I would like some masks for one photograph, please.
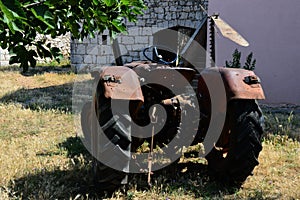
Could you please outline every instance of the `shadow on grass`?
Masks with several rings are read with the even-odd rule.
[[[52,109],[64,111],[71,111],[72,107],[72,95],[73,83],[67,83],[67,84],[52,86],[42,88],[24,89],[20,89],[15,92],[6,95],[0,99],[0,102],[5,103],[16,103],[20,104],[25,108],[29,108],[33,110],[48,109]]]
[[[76,198],[81,199],[100,199],[112,196],[105,194],[94,183],[91,164],[92,157],[87,151],[78,137],[70,137],[58,145],[70,160],[70,169],[66,170],[57,169],[50,171],[40,170],[17,179],[13,180],[9,187],[11,192],[11,196],[23,199],[72,199]],[[131,188],[136,188],[136,191],[144,192],[145,191],[162,197],[168,194],[187,194],[195,198],[217,198],[237,191],[233,191],[211,180],[208,175],[207,165],[198,163],[184,163],[174,164],[154,173],[152,180],[153,185],[150,189],[147,184],[147,174],[131,174],[129,183],[127,187],[129,191],[123,190],[123,197],[130,199],[130,195]],[[52,153],[48,154],[38,155],[39,156],[48,156]]]
[[[40,64],[40,65],[33,68],[30,67],[27,72],[22,72],[22,70],[19,66],[15,65],[4,66],[0,66],[0,72],[10,72],[8,71],[21,72],[19,73],[25,76],[32,76],[40,74],[49,73],[56,73],[63,74],[61,73],[67,74],[72,72],[72,70],[70,64],[62,64],[58,66],[56,65],[51,65],[47,64],[43,65]]]
[[[21,104],[25,108],[33,110],[55,110],[67,112],[72,112],[72,103],[74,83],[73,82],[67,83],[60,85],[51,86],[45,87],[39,87],[31,89],[22,88],[12,93],[10,93],[0,98],[0,102],[5,103],[12,103]],[[92,83],[92,80],[88,80],[86,81],[76,82],[76,90],[75,94],[76,102],[84,102],[88,101],[91,97],[89,94]]]

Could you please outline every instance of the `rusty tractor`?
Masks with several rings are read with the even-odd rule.
[[[241,185],[252,172],[258,164],[258,157],[262,147],[261,143],[263,115],[257,103],[256,99],[264,99],[264,94],[259,79],[252,70],[218,67],[210,67],[198,72],[195,68],[173,65],[178,61],[178,57],[175,53],[171,59],[160,55],[163,47],[153,46],[144,50],[144,54],[151,61],[141,61],[119,66],[101,67],[93,70],[92,75],[95,81],[95,90],[92,102],[86,103],[82,109],[81,122],[85,143],[94,157],[93,165],[94,177],[101,190],[112,190],[128,181],[128,173],[148,173],[148,180],[150,184],[151,172],[160,169],[178,161],[184,148],[200,143],[204,143],[205,151],[202,155],[206,158],[210,172],[218,179],[234,185]],[[145,54],[148,50],[154,53],[155,59],[151,58]],[[197,83],[194,88],[190,82]]]

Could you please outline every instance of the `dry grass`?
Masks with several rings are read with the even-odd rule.
[[[36,73],[31,76],[24,76],[13,70],[1,70],[0,75],[0,169],[0,199],[92,199],[101,197],[97,192],[97,188],[93,184],[90,171],[90,157],[76,136],[73,121],[73,116],[70,111],[72,83],[76,75],[72,73]],[[268,132],[263,143],[263,150],[259,158],[261,164],[254,170],[254,175],[247,180],[241,189],[233,191],[209,179],[205,162],[188,163],[177,166],[175,170],[164,171],[153,177],[154,183],[151,189],[144,187],[146,180],[146,175],[134,175],[127,192],[117,191],[109,199],[300,199],[300,150],[300,143],[290,137],[294,135],[299,136],[299,113],[294,113],[292,119],[290,112],[284,113],[268,113],[266,127]]]

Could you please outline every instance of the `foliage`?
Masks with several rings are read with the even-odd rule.
[[[10,64],[19,63],[23,71],[27,71],[29,66],[35,67],[37,57],[44,58],[49,58],[59,60],[61,56],[60,50],[56,47],[54,47],[43,38],[37,39],[38,34],[45,35],[51,35],[52,39],[65,34],[70,31],[74,39],[82,39],[89,35],[94,36],[95,31],[101,32],[107,29],[111,30],[112,35],[127,30],[123,20],[125,18],[132,22],[136,21],[137,15],[141,14],[145,6],[142,0],[52,0],[0,0],[0,48],[7,49],[13,55],[10,60]]]
[[[226,67],[231,68],[241,68],[240,60],[241,56],[241,52],[239,52],[236,48],[233,54],[232,53],[233,61],[226,61]]]
[[[272,133],[274,135],[286,136],[293,139],[300,141],[300,134],[296,132],[298,132],[300,123],[299,122],[299,115],[295,114],[293,110],[288,113],[287,112],[265,113],[265,131],[268,135],[268,133]]]
[[[240,62],[241,56],[241,52],[239,52],[236,48],[233,54],[232,53],[233,60],[228,62],[227,60],[225,63],[227,68],[241,68],[241,64]],[[256,59],[255,58],[252,62],[253,53],[252,52],[247,56],[245,64],[243,67],[244,69],[249,70],[254,70],[255,68],[256,63]]]
[[[256,59],[255,58],[252,62],[252,58],[253,54],[252,52],[247,56],[245,66],[244,64],[244,69],[250,70],[254,70],[255,68],[256,63]]]

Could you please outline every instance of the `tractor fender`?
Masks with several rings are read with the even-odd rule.
[[[265,99],[265,97],[260,81],[259,77],[252,71],[243,69],[235,68],[213,67],[207,68],[202,71],[201,76],[206,76],[204,77],[213,80],[221,76],[225,87],[227,99],[229,101],[235,99]],[[201,81],[203,85],[203,78],[200,77],[199,82],[199,87],[201,87]]]
[[[101,165],[105,164],[107,166],[100,169],[100,173],[106,172],[110,167],[125,173],[129,173],[129,168],[131,156],[131,145],[132,141],[131,134],[131,117],[121,109],[127,109],[128,101],[135,100],[133,101],[143,102],[144,100],[138,75],[132,70],[130,68],[121,66],[110,66],[108,67],[102,67],[94,68],[91,74],[94,79],[96,90],[94,96],[94,100],[83,107],[81,118],[81,122],[85,138],[90,146],[91,150],[100,160]],[[99,179],[108,185],[114,182],[114,180],[110,178],[109,174],[102,174]],[[112,103],[115,100],[114,109],[121,112],[113,113]],[[122,174],[119,178],[124,178],[124,182],[126,177]],[[99,133],[99,124],[102,130]]]
[[[104,92],[104,96],[109,99],[137,100],[144,101],[144,98],[142,92],[138,75],[131,69],[127,67],[121,66],[111,66],[107,67],[103,67],[95,68],[91,73],[92,77],[101,84],[102,84]]]

